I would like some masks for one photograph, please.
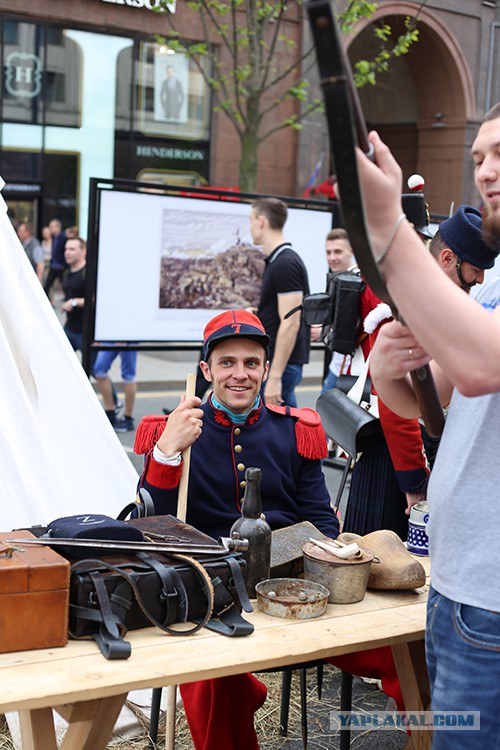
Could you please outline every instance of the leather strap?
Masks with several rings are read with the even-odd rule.
[[[92,570],[89,574],[93,582],[95,591],[98,599],[102,620],[98,632],[92,636],[106,659],[124,659],[129,657],[131,653],[131,644],[123,639],[127,631],[125,627],[112,610],[108,595],[100,573]]]
[[[249,635],[254,632],[254,625],[244,619],[238,611],[233,602],[230,607],[219,614],[218,619],[212,618],[208,621],[205,627],[208,629],[226,636],[233,637],[239,637]]]
[[[212,582],[214,593],[214,605],[212,617],[206,624],[207,629],[232,637],[249,635],[253,632],[254,626],[243,618],[238,610],[230,593],[223,583],[219,576],[212,576]]]
[[[124,520],[135,511],[138,518],[149,517],[155,515],[155,509],[153,500],[150,493],[146,489],[141,487],[138,491],[136,500],[126,505],[120,512],[117,517],[117,520]]]
[[[228,556],[226,559],[232,573],[232,582],[236,591],[243,610],[246,612],[253,612],[253,607],[250,601],[241,568],[239,562],[232,556]]]
[[[160,578],[163,584],[160,596],[161,601],[167,603],[167,614],[165,618],[164,623],[168,625],[177,621],[186,622],[188,614],[188,596],[184,585],[179,574],[173,566],[167,566],[149,554],[144,552],[139,552],[137,555],[141,560],[154,569]]]
[[[120,632],[119,624],[119,619],[112,610],[108,595],[100,573],[90,570],[89,575],[92,580],[97,597],[99,605],[103,623],[110,635],[114,638],[120,637],[126,629],[123,625]]]
[[[306,5],[317,54],[321,85],[323,92],[331,149],[341,196],[342,211],[346,230],[356,258],[365,279],[374,293],[384,302],[392,303],[373,255],[364,216],[363,198],[357,170],[356,145],[361,145],[367,152],[369,148],[366,130],[363,119],[359,116],[360,108],[358,100],[353,98],[355,91],[350,65],[342,44],[329,0],[310,0]]]
[[[368,154],[370,149],[365,124],[347,56],[343,47],[333,14],[330,0],[309,0],[306,5],[317,54],[321,86],[323,90],[331,150],[335,165],[337,181],[339,185],[344,223],[358,264],[366,281],[374,293],[393,308],[396,317],[396,312],[372,251],[364,214],[363,197],[357,171],[356,149],[358,145]],[[427,365],[411,373],[414,390],[427,430],[431,436],[440,436],[444,427],[444,416],[429,366]]]

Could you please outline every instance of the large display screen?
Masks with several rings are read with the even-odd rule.
[[[159,194],[145,190],[98,189],[96,193],[95,280],[94,343],[111,342],[137,343],[144,342],[200,342],[205,323],[218,312],[232,308],[257,307],[265,257],[261,249],[253,245],[249,229],[251,198],[215,200],[209,196]],[[289,215],[284,230],[285,240],[290,242],[306,264],[311,292],[324,291],[326,275],[325,238],[332,225],[332,213],[325,207],[309,207],[305,204],[299,208],[289,204]]]

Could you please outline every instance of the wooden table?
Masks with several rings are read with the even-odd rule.
[[[255,624],[255,632],[246,638],[229,638],[204,630],[192,636],[171,637],[153,627],[128,633],[127,639],[132,643],[132,656],[126,661],[107,661],[92,641],[72,641],[64,648],[0,654],[0,712],[19,710],[24,750],[56,750],[52,707],[70,723],[62,746],[64,750],[102,750],[106,745],[129,690],[168,685],[282,666],[387,645],[392,646],[407,710],[425,710],[429,702],[423,647],[427,586],[417,591],[401,592],[368,592],[363,602],[349,605],[328,605],[325,615],[313,620],[286,620],[266,615],[259,611],[244,615]],[[413,747],[421,749],[430,747],[430,731],[412,733]]]

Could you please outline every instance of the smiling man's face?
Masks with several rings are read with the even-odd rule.
[[[239,337],[224,340],[214,347],[208,362],[201,362],[200,365],[206,379],[212,383],[215,397],[220,403],[234,413],[246,413],[251,409],[260,390],[264,377],[267,377],[268,365],[266,358],[266,353],[262,345],[256,341]]]
[[[348,240],[346,239],[337,238],[332,240],[327,239],[325,247],[326,251],[326,257],[330,272],[338,272],[347,271],[353,264],[354,260],[351,246]]]

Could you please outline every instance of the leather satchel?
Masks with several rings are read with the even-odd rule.
[[[244,636],[253,632],[253,625],[242,617],[241,610],[253,611],[247,595],[243,575],[245,561],[241,554],[232,552],[222,553],[214,540],[172,516],[156,516],[127,522],[145,532],[146,536],[188,539],[193,543],[214,545],[214,555],[165,554],[149,551],[73,560],[70,571],[69,635],[73,638],[93,637],[106,659],[127,659],[131,652],[130,643],[124,640],[127,631],[154,625],[170,635],[183,635],[192,634],[205,627],[227,636]],[[190,622],[190,626],[179,629],[173,625]]]
[[[338,376],[338,378],[335,387],[347,394],[348,394],[355,385],[358,379],[358,375],[342,374]],[[361,399],[362,402],[370,403],[372,384],[371,378],[367,377],[364,386]]]
[[[371,392],[366,393],[366,384],[368,380],[368,376],[370,355],[368,355],[361,372],[347,393],[337,387],[330,390],[321,395],[316,404],[316,408],[321,417],[324,429],[328,437],[340,446],[350,457],[355,458],[357,454],[374,447],[381,443],[384,439],[382,428],[378,415],[378,404],[376,398],[372,401]]]
[[[337,388],[333,388],[320,396],[316,404],[316,409],[320,415],[327,436],[341,447],[349,456],[354,457],[359,453],[377,446],[384,440],[380,420],[353,400],[345,393]]]

